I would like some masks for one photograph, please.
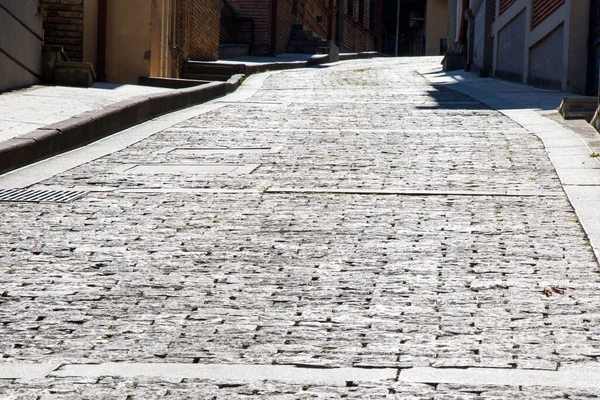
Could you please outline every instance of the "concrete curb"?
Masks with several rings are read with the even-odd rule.
[[[235,76],[227,82],[212,82],[188,88],[153,94],[146,96],[140,96],[107,106],[101,109],[83,113],[63,121],[45,126],[27,134],[16,137],[0,143],[0,173],[4,173],[52,156],[87,144],[167,113],[205,102],[223,96],[236,90],[242,82],[242,76]]]
[[[123,130],[165,114],[209,101],[236,91],[243,81],[244,74],[233,75],[227,82],[212,82],[166,92],[137,97],[110,105],[98,110],[83,113],[63,121],[45,126],[27,134],[16,137],[0,143],[0,174],[8,172],[44,159],[88,144]],[[300,62],[279,62],[256,65],[246,65],[244,71],[246,75],[275,70],[303,68],[330,62],[329,57],[322,57]],[[378,53],[354,53],[343,59],[375,57]]]

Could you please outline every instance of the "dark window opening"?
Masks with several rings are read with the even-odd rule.
[[[376,22],[376,0],[370,0],[369,19],[369,29],[374,30],[375,30]]]
[[[358,21],[359,23],[364,25],[365,21],[365,0],[359,0],[358,3]]]

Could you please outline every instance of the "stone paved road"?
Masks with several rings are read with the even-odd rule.
[[[177,124],[134,145],[41,182],[33,188],[83,188],[94,191],[69,204],[0,203],[3,221],[0,227],[0,326],[2,363],[96,364],[109,362],[194,364],[291,365],[314,368],[487,368],[554,371],[568,365],[595,366],[600,355],[600,301],[598,265],[539,138],[505,116],[457,92],[431,84],[414,71],[437,58],[353,60],[325,68],[281,72],[270,75],[255,96]],[[234,376],[219,379],[107,376],[61,377],[57,374],[35,379],[0,379],[0,397],[30,399],[81,398],[139,399],[160,398],[282,398],[517,399],[597,398],[598,389],[521,385],[413,383],[398,380],[309,384],[264,380],[240,382]],[[548,286],[565,287],[564,293],[546,297],[542,290]]]

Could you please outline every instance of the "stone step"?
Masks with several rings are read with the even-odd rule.
[[[323,40],[292,40],[294,39],[290,40],[288,46],[292,47],[301,46],[305,46],[324,47],[330,47],[330,42]]]
[[[598,99],[594,97],[593,98],[575,97],[570,97],[564,98],[558,110],[561,115],[564,119],[584,119],[588,121],[591,121],[598,107]]]
[[[96,75],[92,63],[86,62],[79,62],[59,61],[61,62],[56,62],[54,72],[54,84],[61,86],[66,86],[89,87],[96,81]]]
[[[329,54],[330,49],[329,47],[319,46],[295,46],[291,47],[292,46],[288,47],[287,52],[291,53],[304,54]]]
[[[245,64],[225,64],[210,62],[193,61],[189,61],[184,63],[183,68],[183,74],[197,74],[220,75],[227,75],[231,76],[237,74],[245,72]]]
[[[194,80],[205,81],[220,81],[224,82],[230,79],[233,74],[231,75],[206,74],[190,73],[183,73],[181,76],[182,79]]]
[[[230,59],[238,57],[247,56],[249,55],[249,44],[225,43],[220,43],[219,46],[219,59],[223,60]]]

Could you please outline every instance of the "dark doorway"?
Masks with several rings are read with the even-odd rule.
[[[398,56],[419,56],[425,54],[425,28],[426,0],[400,0],[400,22],[399,27]],[[382,52],[391,55],[395,55],[396,41],[397,12],[398,0],[383,0],[382,37]]]

